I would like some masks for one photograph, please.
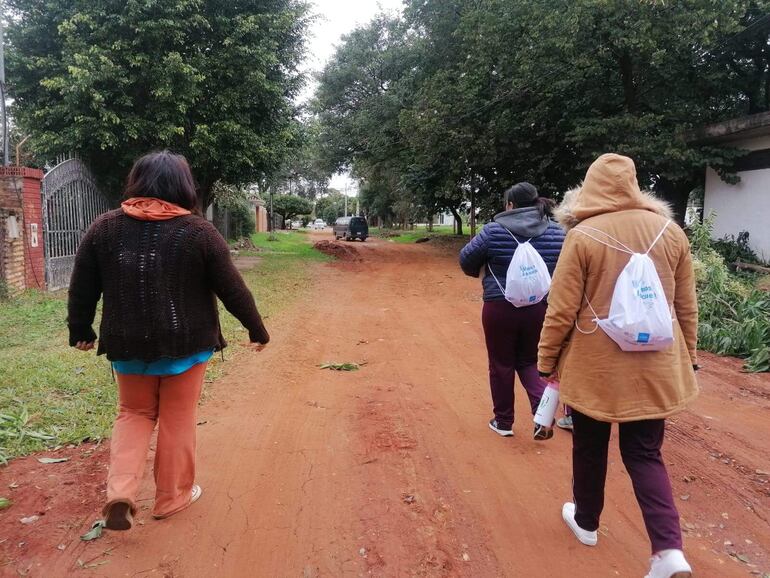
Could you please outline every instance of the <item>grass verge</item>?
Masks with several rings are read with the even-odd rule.
[[[393,229],[377,228],[370,228],[370,234],[374,236],[379,236],[397,243],[413,243],[422,238],[430,238],[438,236],[454,236],[454,230],[452,226],[442,226],[434,225],[432,232],[427,230],[427,226],[417,226],[414,230],[406,231]]]
[[[10,301],[0,302],[0,462],[49,447],[103,438],[109,434],[116,407],[116,390],[107,360],[90,353],[82,353],[68,347],[66,325],[66,293],[28,292]],[[311,286],[312,274],[307,263],[329,260],[308,243],[307,236],[296,233],[279,233],[276,241],[268,241],[266,233],[255,235],[253,239],[260,250],[251,254],[263,258],[254,268],[243,272],[244,279],[252,291],[269,331],[271,318],[289,305]],[[222,330],[230,345],[224,354],[228,360],[237,357],[248,339],[247,334],[232,316],[221,308]],[[207,381],[220,377],[227,367],[217,354],[210,365]]]

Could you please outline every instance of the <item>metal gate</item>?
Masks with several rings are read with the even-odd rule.
[[[76,251],[82,236],[96,217],[110,209],[110,203],[99,191],[89,170],[81,160],[74,158],[61,162],[44,175],[42,186],[42,200],[43,226],[45,238],[45,267],[47,288],[52,291],[68,287],[73,268]]]

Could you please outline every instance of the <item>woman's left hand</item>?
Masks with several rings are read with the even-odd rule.
[[[83,341],[79,341],[75,346],[76,349],[83,351],[88,351],[93,349],[95,345],[94,341],[89,342]]]
[[[548,384],[555,383],[559,381],[558,372],[554,372],[550,374],[546,376],[545,376],[541,374],[540,376],[541,380]]]

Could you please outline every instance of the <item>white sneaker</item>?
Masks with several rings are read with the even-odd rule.
[[[686,560],[682,551],[674,549],[660,551],[651,558],[651,569],[645,578],[691,578],[692,574],[692,569]]]
[[[598,539],[597,531],[589,531],[580,527],[575,520],[575,515],[576,507],[574,503],[568,502],[563,505],[562,516],[565,522],[580,542],[585,545],[590,546],[596,546]]]

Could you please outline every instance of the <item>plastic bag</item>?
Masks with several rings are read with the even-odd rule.
[[[625,351],[657,351],[669,348],[673,343],[673,322],[670,308],[654,263],[647,254],[634,253],[630,260],[617,279],[607,319],[598,320],[599,327]]]
[[[551,284],[551,278],[547,266],[541,256],[529,242],[518,244],[506,274],[505,298],[515,306],[520,307],[530,306],[540,302],[548,294]]]

